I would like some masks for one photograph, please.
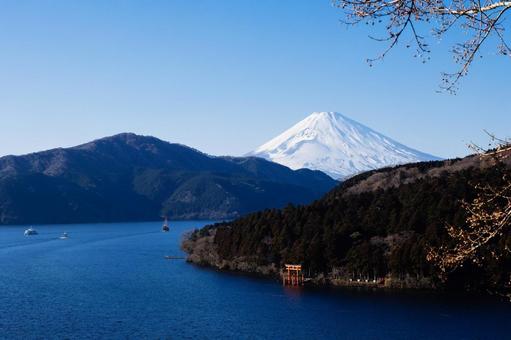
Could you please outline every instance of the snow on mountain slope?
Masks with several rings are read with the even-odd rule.
[[[323,171],[335,179],[343,179],[358,173],[365,171],[393,165],[422,161],[435,160],[439,158],[410,148],[336,112],[315,112],[278,136],[248,154],[252,156],[262,157],[289,167],[293,169],[306,168]]]

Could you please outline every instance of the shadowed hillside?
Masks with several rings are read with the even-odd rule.
[[[256,158],[213,157],[182,145],[168,143],[153,137],[140,136],[133,134],[119,134],[75,147],[45,151],[22,156],[8,156],[0,158],[0,224],[40,223],[63,223],[154,220],[165,214],[172,218],[191,219],[220,219],[236,217],[249,212],[271,207],[280,207],[292,202],[296,204],[312,202],[337,184],[322,172],[306,170],[293,171],[283,166]]]

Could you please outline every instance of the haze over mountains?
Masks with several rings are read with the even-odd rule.
[[[0,224],[101,222],[118,221],[155,220],[166,214],[171,218],[216,219],[232,218],[250,212],[266,208],[281,207],[289,203],[299,204],[306,203],[318,198],[335,186],[336,182],[323,173],[306,169],[295,171],[281,165],[258,158],[248,157],[214,157],[182,145],[169,143],[156,138],[129,134],[119,134],[75,147],[56,149],[20,156],[0,157]]]
[[[336,112],[315,112],[286,131],[249,153],[248,155],[260,157],[279,163],[294,169],[306,168],[323,171],[335,179],[343,179],[365,171],[401,164],[441,159],[435,156],[412,149],[365,126]]]

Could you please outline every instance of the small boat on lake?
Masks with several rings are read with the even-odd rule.
[[[38,235],[37,234],[39,233],[32,227],[29,228],[24,231],[24,236]]]
[[[170,230],[169,227],[167,217],[165,217],[165,219],[164,223],[162,227],[162,232],[168,232]]]
[[[68,232],[65,232],[58,238],[63,239],[68,239],[69,237],[67,233]]]

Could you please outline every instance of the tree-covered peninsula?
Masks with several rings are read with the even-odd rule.
[[[496,291],[508,286],[511,269],[511,256],[507,250],[511,248],[511,234],[508,230],[491,242],[491,246],[481,250],[480,261],[467,263],[454,271],[441,275],[439,267],[427,259],[430,249],[453,245],[445,226],[466,224],[467,212],[461,202],[473,200],[477,194],[477,184],[501,185],[505,174],[510,174],[509,160],[496,166],[489,161],[476,156],[470,156],[462,159],[417,163],[363,173],[344,182],[320,199],[309,205],[299,206],[290,205],[283,209],[264,210],[233,221],[211,225],[191,233],[183,243],[189,262],[225,269],[256,273],[277,277],[284,263],[298,263],[303,265],[306,276],[316,283],[339,285],[367,285],[383,287],[489,289]]]

